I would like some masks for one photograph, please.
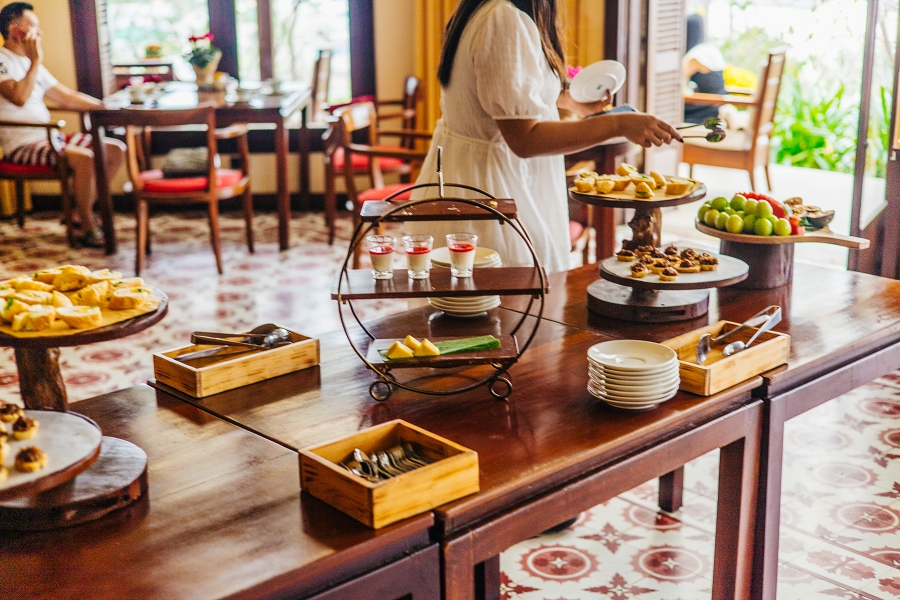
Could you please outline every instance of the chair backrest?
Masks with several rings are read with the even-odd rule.
[[[326,171],[326,178],[335,176],[333,158],[338,149],[342,149],[344,153],[344,165],[343,172],[348,195],[356,205],[356,185],[354,179],[356,173],[352,167],[351,147],[354,133],[368,129],[369,145],[374,147],[377,137],[376,129],[377,115],[374,103],[370,101],[347,104],[335,110],[329,120],[329,128],[323,136]],[[383,179],[379,164],[378,158],[373,156],[368,162],[369,175],[371,179],[373,187],[383,187]]]
[[[762,71],[759,81],[757,90],[754,96],[755,102],[753,121],[751,147],[755,147],[760,136],[769,137],[773,129],[777,103],[785,62],[786,48],[778,48],[769,52],[768,61]]]
[[[328,49],[320,49],[314,66],[311,84],[311,94],[310,117],[310,122],[320,122],[324,120],[330,81],[332,50]]]

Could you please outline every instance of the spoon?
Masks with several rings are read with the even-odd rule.
[[[772,305],[746,320],[740,325],[714,338],[708,333],[703,334],[698,341],[696,349],[696,360],[698,364],[703,364],[707,357],[710,351],[712,346],[720,345],[727,338],[748,328],[755,327],[763,323],[776,312],[779,312],[779,321],[780,319],[780,306]]]
[[[718,130],[712,131],[705,135],[701,136],[682,136],[682,139],[693,138],[701,138],[713,143],[719,142],[725,139],[725,134],[724,130]]]
[[[778,306],[776,311],[770,315],[766,322],[761,325],[753,336],[745,343],[741,341],[736,341],[729,344],[723,349],[724,356],[730,356],[747,348],[756,340],[758,336],[764,332],[769,330],[781,321],[781,310]]]

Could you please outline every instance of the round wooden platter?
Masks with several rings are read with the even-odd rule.
[[[636,322],[651,322],[656,323],[689,320],[702,316],[708,312],[709,291],[703,290],[645,290],[626,287],[604,279],[598,279],[587,287],[587,303],[590,311],[605,317]]]
[[[693,189],[686,194],[675,196],[666,195],[662,190],[655,191],[652,199],[641,200],[633,197],[633,183],[622,192],[616,192],[620,194],[629,194],[630,198],[611,196],[604,196],[594,193],[581,193],[573,188],[569,188],[569,199],[576,201],[597,206],[619,208],[650,209],[687,204],[704,198],[707,190],[705,184],[697,182]]]
[[[8,470],[8,477],[0,485],[0,502],[41,492],[65,483],[90,467],[96,460],[100,452],[102,434],[96,423],[80,414],[68,412],[25,410],[25,416],[37,420],[40,426],[32,438],[24,440],[14,440],[11,436],[4,454],[3,464]],[[47,463],[42,469],[28,473],[19,471],[13,466],[16,453],[20,450],[34,445],[47,455]],[[4,424],[8,432],[12,429],[9,425]]]
[[[837,233],[825,228],[815,231],[807,232],[803,235],[779,236],[774,235],[766,236],[761,236],[749,234],[737,234],[712,228],[695,220],[695,226],[698,231],[725,241],[748,244],[771,245],[777,245],[799,243],[826,243],[846,247],[852,249],[865,249],[869,247],[869,240]]]
[[[742,260],[730,256],[720,255],[714,255],[719,261],[718,269],[711,271],[701,271],[697,273],[680,273],[676,281],[664,281],[656,274],[651,272],[642,278],[631,277],[630,267],[636,262],[626,262],[618,260],[615,256],[606,259],[601,262],[600,273],[603,278],[620,285],[643,290],[697,290],[730,286],[747,278],[749,270],[748,264]],[[679,247],[680,252],[685,248]]]
[[[143,286],[151,289],[153,297],[160,300],[158,307],[154,311],[122,321],[94,329],[90,329],[62,335],[51,335],[39,337],[17,337],[0,332],[0,347],[29,348],[52,348],[77,346],[107,341],[128,336],[141,331],[157,323],[166,315],[168,307],[168,298],[164,292],[152,286]]]
[[[147,475],[147,457],[143,450],[131,443],[121,439],[103,436],[99,457],[88,469],[66,482],[49,490],[10,501],[0,502],[0,530],[30,531],[45,530],[70,526],[97,519],[111,512],[132,504],[146,494],[148,488]]]

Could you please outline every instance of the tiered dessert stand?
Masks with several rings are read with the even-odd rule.
[[[749,265],[738,259],[719,255],[719,267],[713,271],[680,275],[674,282],[661,281],[654,275],[639,279],[630,276],[629,266],[634,263],[619,261],[615,256],[604,259],[600,266],[601,278],[587,287],[589,309],[599,315],[632,321],[653,322],[667,322],[693,319],[708,313],[709,289],[729,286],[746,279]],[[641,246],[659,247],[662,227],[662,207],[683,205],[702,199],[706,194],[706,186],[699,182],[689,193],[683,196],[644,200],[631,200],[578,192],[573,189],[569,191],[569,199],[595,206],[634,209],[635,213],[629,225],[633,232],[632,240],[623,240],[623,248],[633,250]]]
[[[373,399],[380,401],[387,400],[395,388],[431,395],[450,395],[462,393],[486,384],[491,395],[498,399],[507,399],[513,388],[508,371],[532,342],[541,319],[547,281],[528,236],[518,221],[514,200],[497,198],[477,188],[459,184],[446,184],[446,187],[470,190],[485,195],[484,199],[449,198],[444,196],[444,185],[439,167],[440,183],[415,185],[400,191],[381,202],[366,202],[361,211],[361,221],[357,228],[331,297],[347,307],[370,341],[366,352],[355,346],[344,319],[344,311],[339,309],[342,326],[354,351],[377,376],[368,389]],[[530,295],[529,310],[537,299],[537,319],[521,346],[516,336],[529,313],[527,309],[509,334],[499,336],[501,348],[425,358],[386,361],[378,351],[387,349],[394,340],[377,338],[365,328],[353,308],[352,301],[386,298],[471,297],[486,295]],[[347,269],[358,245],[382,223],[410,221],[464,221],[495,219],[510,227],[523,239],[532,255],[533,267],[505,267],[474,269],[471,278],[452,278],[449,269],[433,268],[428,279],[409,279],[405,268],[395,270],[393,279],[375,280],[370,269]],[[399,381],[394,374],[395,370],[468,367],[474,365],[489,365],[491,374],[460,387],[435,389],[418,387],[409,381]],[[390,200],[410,189],[439,187],[439,197],[414,200],[398,204]],[[401,338],[408,332],[398,332]],[[442,338],[430,338],[433,343]]]

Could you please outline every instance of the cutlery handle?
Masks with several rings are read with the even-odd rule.
[[[745,345],[745,348],[750,346],[756,339],[762,333],[769,330],[780,322],[782,317],[781,308],[779,307],[774,307],[776,309],[762,325],[758,329]]]
[[[764,323],[769,317],[777,312],[779,316],[777,321],[773,325],[780,321],[780,307],[776,305],[771,305],[746,320],[735,328],[716,337],[711,340],[711,345],[716,345],[722,342],[724,339],[749,328],[756,327]]]
[[[260,344],[255,344],[239,341],[228,340],[216,337],[210,337],[202,335],[192,334],[191,338],[191,342],[198,345],[199,343],[230,346],[241,346],[253,348],[261,348]]]

